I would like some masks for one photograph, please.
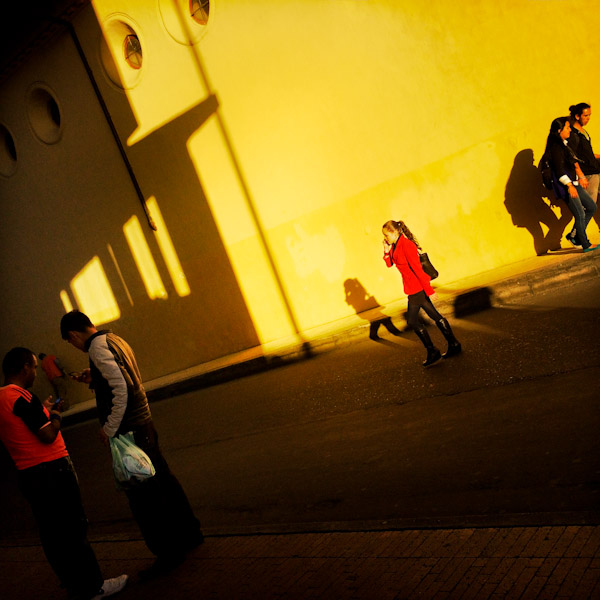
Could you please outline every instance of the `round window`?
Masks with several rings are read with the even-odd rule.
[[[100,49],[100,55],[104,70],[109,79],[118,87],[124,89],[131,89],[137,84],[143,71],[143,39],[134,28],[132,24],[126,23],[123,19],[128,18],[120,14],[106,20],[104,27],[104,34],[101,38]]]
[[[62,130],[62,120],[60,108],[53,92],[45,84],[35,84],[29,93],[27,103],[27,113],[30,124],[36,136],[43,142],[47,144],[54,144],[60,139]]]
[[[211,4],[210,0],[158,0],[159,4],[159,9],[164,28],[173,39],[180,44],[187,45],[197,43],[206,33],[208,29],[209,15],[211,20],[214,19],[214,5],[211,13]],[[185,23],[181,22],[185,19]]]
[[[201,25],[207,25],[208,21],[210,5],[210,0],[189,0],[189,11],[191,16],[193,20]]]
[[[126,63],[133,69],[140,69],[142,65],[142,48],[138,36],[134,34],[130,34],[125,37],[124,44],[124,55]]]
[[[10,176],[15,172],[17,164],[17,152],[13,136],[10,132],[4,125],[0,124],[0,175],[6,176]]]

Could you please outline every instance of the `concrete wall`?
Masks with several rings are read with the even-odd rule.
[[[549,244],[538,217],[548,210],[531,169],[543,149],[550,122],[578,101],[594,102],[600,90],[597,78],[599,16],[590,0],[471,0],[465,8],[445,0],[399,2],[395,0],[212,0],[206,26],[191,20],[187,0],[95,0],[73,23],[145,199],[156,201],[189,288],[187,296],[176,290],[156,234],[149,228],[131,181],[69,34],[36,53],[1,89],[0,121],[14,139],[17,155],[0,177],[3,226],[1,272],[4,284],[0,352],[18,343],[63,355],[74,363],[83,360],[57,340],[58,321],[65,308],[60,291],[77,307],[77,277],[93,257],[98,256],[114,298],[108,324],[134,344],[147,380],[300,331],[310,339],[310,329],[352,315],[358,303],[346,301],[350,285],[386,304],[403,297],[399,275],[381,261],[381,223],[391,218],[405,220],[440,270],[439,284],[527,257]],[[35,136],[27,115],[30,89],[42,87],[56,99],[60,114],[59,140],[47,144]],[[137,216],[164,288],[151,299],[126,241],[122,225]],[[137,34],[142,50],[141,69],[132,68],[122,53],[126,34]],[[549,228],[559,235],[568,219],[556,208]],[[577,16],[585,20],[574,29],[568,24]],[[588,128],[595,140],[596,120]]]

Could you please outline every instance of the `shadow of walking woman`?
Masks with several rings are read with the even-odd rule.
[[[357,315],[366,320],[370,323],[370,328],[369,337],[373,340],[379,340],[378,330],[382,326],[389,331],[392,335],[400,336],[402,332],[393,324],[391,318],[379,310],[372,310],[381,308],[375,297],[370,295],[358,279],[353,278],[345,280],[344,285],[346,303],[354,309]],[[369,316],[362,314],[369,310]]]
[[[538,256],[545,254],[550,250],[559,250],[561,246],[561,237],[565,228],[572,219],[572,215],[562,201],[556,199],[552,193],[543,186],[539,172],[534,163],[534,154],[532,149],[524,149],[517,153],[505,190],[505,206],[515,226],[527,229],[533,238],[535,252]],[[560,219],[552,209],[552,206],[559,207],[561,214]],[[545,235],[541,224],[545,225],[549,229]]]

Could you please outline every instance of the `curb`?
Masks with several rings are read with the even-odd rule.
[[[497,280],[493,279],[495,270],[481,274],[476,278],[483,284],[459,287],[460,281],[452,284],[457,286],[455,291],[444,293],[436,303],[442,313],[452,314],[458,318],[487,309],[517,297],[533,296],[554,289],[588,281],[600,276],[600,251],[582,256],[580,252],[566,251],[557,255],[565,255],[565,260],[548,265],[542,265],[516,275]],[[149,403],[256,374],[307,359],[368,336],[370,324],[369,311],[360,314],[364,321],[318,337],[303,344],[293,344],[276,353],[268,354],[231,364],[147,391]],[[64,416],[63,421],[66,427],[97,418],[95,405]],[[403,320],[407,301],[401,301],[386,309],[390,317]]]

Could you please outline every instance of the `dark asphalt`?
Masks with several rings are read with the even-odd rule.
[[[165,453],[208,533],[382,529],[398,527],[479,526],[598,523],[600,491],[600,451],[598,398],[600,387],[600,281],[596,279],[493,308],[452,323],[465,348],[464,355],[424,370],[420,365],[424,352],[410,332],[378,341],[358,340],[308,360],[153,403],[152,408]],[[90,422],[69,428],[64,435],[79,474],[92,534],[111,535],[136,531],[124,496],[115,490],[111,479],[110,458],[96,438],[97,424]],[[22,503],[12,477],[8,474],[0,504],[2,530],[10,539],[34,533],[28,514],[16,508]],[[440,340],[439,332],[431,327],[432,338]]]

